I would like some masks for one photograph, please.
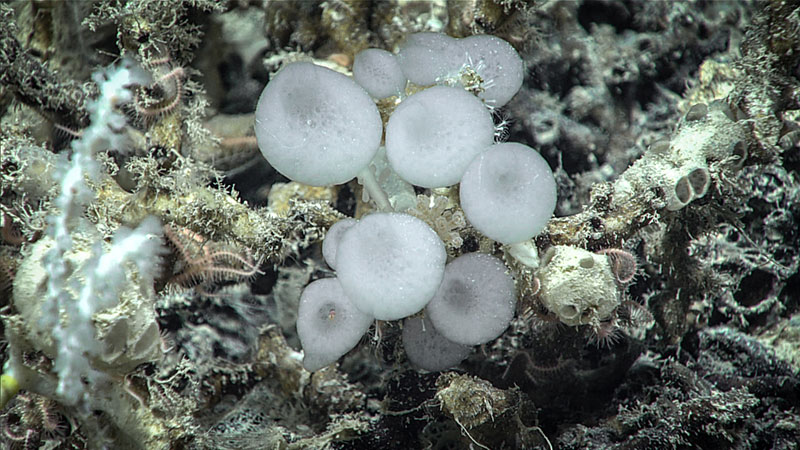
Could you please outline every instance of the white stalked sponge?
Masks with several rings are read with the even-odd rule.
[[[373,97],[379,99],[401,94],[404,92],[407,80],[398,62],[393,54],[385,50],[373,48],[360,51],[355,57],[353,65],[353,78],[360,85]]]
[[[297,182],[317,186],[344,183],[355,177],[373,158],[380,144],[382,132],[382,122],[376,106],[366,92],[350,78],[331,70],[306,62],[295,62],[287,65],[272,78],[262,93],[256,109],[255,135],[262,153],[269,163],[280,173]]]
[[[458,344],[450,341],[438,333],[428,318],[411,317],[404,320],[403,327],[403,343],[406,354],[410,362],[416,367],[430,371],[440,371],[445,370],[458,364],[470,354],[472,347],[467,345]]]
[[[489,35],[475,35],[463,39],[459,41],[469,59],[471,66],[483,80],[482,86],[484,90],[478,94],[489,106],[498,107],[505,105],[519,90],[523,81],[524,72],[523,61],[513,47],[506,41],[497,37]]]
[[[354,347],[372,323],[373,318],[358,310],[345,295],[339,282],[334,278],[316,280],[308,285],[301,295],[297,323],[297,330],[304,352],[303,366],[310,371],[316,371],[334,362]]]
[[[507,327],[513,317],[515,309],[515,285],[504,264],[499,259],[487,254],[469,253],[456,258],[446,266],[444,278],[436,294],[426,308],[427,315],[439,333],[449,340],[459,344],[472,345],[483,344],[498,337]]]
[[[484,235],[503,244],[513,244],[528,240],[543,230],[554,211],[557,199],[556,184],[550,167],[541,155],[533,149],[525,145],[517,143],[502,143],[494,145],[471,162],[461,181],[460,188],[461,205],[469,222]]]
[[[395,213],[374,213],[363,218],[343,234],[337,247],[336,264],[337,274],[345,293],[362,312],[381,320],[398,320],[422,310],[435,293],[443,277],[446,258],[444,245],[435,232],[421,220],[407,214]]]
[[[400,104],[392,114],[386,128],[386,149],[389,162],[401,178],[414,185],[430,188],[449,186],[458,183],[470,162],[478,154],[492,144],[494,133],[493,121],[489,112],[478,98],[458,87],[435,86],[410,96]]]

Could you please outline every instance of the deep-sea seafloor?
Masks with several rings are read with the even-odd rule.
[[[1,449],[306,449],[522,448],[585,449],[797,449],[800,443],[800,1],[495,0],[277,1],[261,0],[94,0],[90,1],[14,1],[0,5],[0,362],[14,357],[39,381],[11,396],[3,382],[0,439]],[[493,116],[501,138],[539,149],[555,172],[559,195],[555,217],[534,241],[540,252],[567,245],[599,254],[634,255],[638,263],[633,281],[620,284],[619,322],[602,332],[555,322],[543,307],[537,274],[512,260],[500,245],[452,219],[460,214],[455,188],[419,190],[415,212],[444,238],[449,258],[477,250],[503,258],[517,282],[517,311],[510,328],[447,372],[416,371],[401,349],[401,322],[378,322],[340,362],[312,374],[303,369],[295,322],[300,291],[311,281],[331,275],[321,256],[321,240],[332,223],[371,211],[355,181],[340,186],[316,188],[290,183],[269,167],[254,144],[253,114],[260,91],[283,63],[307,59],[348,74],[355,53],[370,46],[395,51],[408,34],[421,31],[443,32],[455,37],[492,33],[510,42],[523,57],[526,73],[521,91]],[[80,290],[80,270],[93,243],[107,242],[120,226],[135,227],[147,216],[157,216],[164,229],[157,276],[145,287],[140,276],[125,284],[121,310],[93,317],[99,333],[117,344],[91,361],[100,377],[73,379],[86,393],[77,403],[60,396],[53,385],[56,360],[36,285],[53,276],[42,268],[60,266],[76,271],[68,289]],[[128,121],[113,132],[125,136],[123,148],[98,154],[100,176],[87,182],[92,194],[77,219],[76,250],[60,265],[45,256],[63,174],[59,162],[90,123],[90,100],[101,95],[92,74],[123,57],[139,66],[150,79],[120,111]]]

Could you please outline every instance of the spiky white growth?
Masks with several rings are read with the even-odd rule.
[[[94,199],[94,194],[85,181],[85,177],[96,178],[100,173],[95,153],[105,150],[119,150],[123,148],[122,131],[126,125],[125,118],[117,107],[132,100],[131,86],[148,82],[146,74],[128,60],[124,60],[118,65],[94,74],[93,79],[99,84],[100,96],[88,105],[92,122],[79,139],[71,143],[73,151],[69,161],[65,161],[60,169],[60,193],[54,202],[59,213],[49,217],[50,225],[47,232],[56,242],[46,257],[45,267],[48,273],[47,296],[43,306],[41,329],[52,329],[53,338],[58,347],[53,368],[58,375],[57,393],[61,401],[70,404],[77,404],[87,392],[82,378],[95,379],[98,374],[91,368],[87,356],[99,351],[92,319],[94,313],[115,303],[121,282],[125,275],[124,263],[135,258],[144,276],[151,276],[158,260],[160,227],[155,219],[147,220],[134,232],[122,230],[110,254],[102,255],[98,244],[93,258],[83,267],[85,283],[81,288],[77,298],[73,297],[67,284],[66,254],[73,246],[71,234],[77,230],[86,207]]]

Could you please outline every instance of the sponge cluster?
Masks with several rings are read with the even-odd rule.
[[[380,49],[366,49],[354,58],[353,78],[305,61],[283,66],[264,89],[256,111],[256,134],[263,156],[281,173],[294,181],[317,186],[345,183],[357,176],[371,197],[376,198],[384,211],[391,207],[392,192],[386,192],[385,173],[371,173],[370,164],[384,155],[392,177],[399,177],[410,187],[433,189],[460,184],[462,209],[471,225],[490,238],[507,245],[521,244],[542,231],[555,209],[556,185],[547,162],[533,149],[522,144],[495,143],[494,109],[506,104],[521,87],[524,70],[522,60],[509,43],[493,36],[473,36],[459,40],[436,32],[411,34],[396,54]],[[331,228],[323,244],[323,256],[337,274],[336,278],[312,283],[303,294],[297,328],[305,353],[305,367],[313,371],[333,362],[355,346],[372,321],[406,319],[403,338],[410,361],[425,370],[442,370],[462,360],[474,346],[496,339],[507,327],[516,309],[514,283],[501,260],[485,254],[462,255],[446,265],[447,255],[440,237],[424,222],[403,212],[377,212],[359,219],[345,219]],[[380,103],[390,114],[384,124],[375,104]],[[424,310],[424,317],[413,316]]]
[[[397,320],[414,314],[422,310],[436,293],[445,274],[446,253],[442,242],[431,228],[420,219],[404,213],[374,213],[359,220],[347,219],[339,222],[331,230],[323,245],[323,254],[329,265],[337,269],[337,277],[314,281],[303,291],[297,322],[298,334],[305,352],[304,365],[309,371],[317,370],[335,361],[355,346],[374,319]]]
[[[488,342],[498,337],[509,325],[515,310],[515,291],[514,282],[502,261],[490,255],[474,253],[462,255],[445,266],[446,254],[442,242],[431,228],[419,219],[404,213],[374,213],[358,221],[346,219],[333,226],[323,246],[323,253],[329,265],[336,268],[338,277],[314,281],[302,293],[297,325],[298,334],[305,352],[304,365],[311,372],[334,362],[356,345],[374,319],[391,320],[406,318],[403,339],[409,360],[418,367],[433,371],[443,370],[463,360],[470,352],[472,346]],[[425,309],[425,319],[411,316]]]

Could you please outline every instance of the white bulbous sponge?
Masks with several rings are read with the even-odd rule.
[[[354,219],[348,217],[337,222],[331,226],[325,236],[322,247],[322,251],[323,257],[327,263],[331,268],[336,269],[336,258],[339,242],[343,233],[358,222]]]
[[[468,56],[470,65],[484,81],[481,86],[485,89],[477,95],[492,107],[499,107],[504,105],[518,92],[522,85],[524,73],[523,62],[516,50],[505,40],[491,35],[473,35],[459,41],[464,51]]]
[[[438,332],[447,339],[456,343],[468,345],[480,345],[497,338],[508,326],[514,314],[516,301],[514,282],[502,261],[490,255],[478,253],[468,253],[457,258],[446,265],[444,278],[436,294],[426,307],[426,313]]]
[[[354,347],[372,323],[373,318],[359,311],[345,295],[339,282],[334,278],[316,280],[307,286],[301,296],[297,321],[297,331],[304,353],[303,365],[309,371],[316,371],[334,362]]]
[[[370,48],[357,53],[353,63],[353,78],[360,85],[374,98],[380,99],[404,93],[407,80],[394,54],[382,49]]]
[[[458,183],[470,162],[478,154],[493,143],[494,127],[491,115],[478,98],[460,88],[441,86],[435,86],[410,96],[399,105],[389,119],[386,130],[386,149],[389,162],[400,177],[412,184],[428,188],[444,187]]]
[[[513,244],[528,240],[543,230],[554,211],[557,199],[556,184],[550,167],[541,155],[533,149],[525,145],[517,143],[502,143],[494,145],[488,150],[476,157],[470,164],[461,180],[460,189],[461,205],[469,222],[484,235],[503,244]]]
[[[280,173],[297,182],[317,186],[343,183],[350,180],[372,160],[380,144],[382,133],[382,122],[376,106],[366,92],[350,78],[331,70],[305,62],[298,62],[285,65],[269,82],[262,93],[256,109],[255,134],[263,156]]]
[[[337,248],[336,263],[337,274],[344,291],[356,307],[364,313],[381,320],[395,320],[403,318],[422,310],[435,293],[443,277],[446,258],[444,245],[435,232],[423,221],[407,214],[395,213],[374,213],[363,218],[344,233]]]
[[[459,344],[448,340],[437,331],[428,318],[416,317],[409,317],[403,321],[403,331],[402,335],[404,348],[409,361],[416,367],[433,372],[445,370],[456,365],[469,356],[472,347],[467,345]]]

